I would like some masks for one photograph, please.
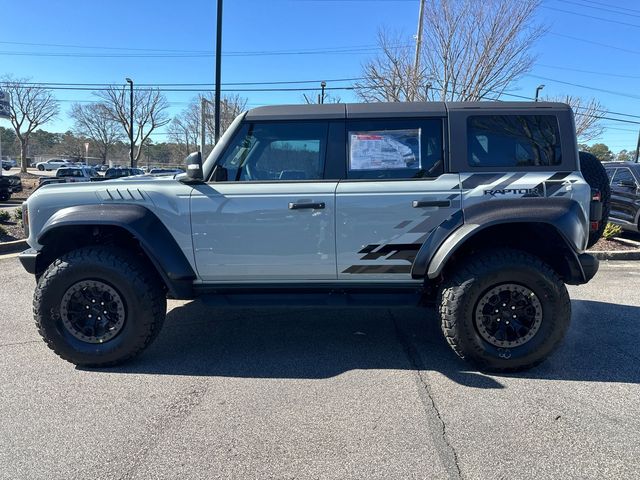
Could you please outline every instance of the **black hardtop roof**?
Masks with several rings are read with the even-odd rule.
[[[621,162],[617,161],[614,161],[610,162],[602,162],[602,163],[605,168],[608,167],[627,167],[635,170],[639,172],[640,172],[640,163],[633,162],[631,161]]]
[[[545,109],[566,110],[570,108],[567,104],[551,102],[510,102],[484,101],[482,102],[405,102],[371,103],[323,104],[306,104],[265,106],[252,109],[247,112],[246,119],[250,121],[263,120],[288,120],[321,119],[364,118],[387,118],[392,117],[401,118],[427,116],[445,116],[448,111],[473,109],[480,110],[528,110],[533,109],[540,110]]]

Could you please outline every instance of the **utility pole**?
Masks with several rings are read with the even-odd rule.
[[[419,15],[418,21],[418,25],[416,37],[416,43],[414,63],[413,67],[414,71],[414,81],[416,84],[416,90],[417,88],[417,81],[419,69],[420,55],[422,41],[425,0],[420,0]]]
[[[134,106],[133,81],[128,76],[125,80],[129,84],[130,88],[130,122],[129,129],[130,151],[130,167],[134,169],[134,143],[133,138]]]
[[[639,161],[640,149],[640,132],[639,130],[637,145],[635,155],[635,163],[638,163]]]
[[[221,76],[221,59],[222,37],[222,26],[223,4],[223,0],[217,0],[217,20],[216,43],[216,62],[215,85],[215,109],[214,141],[216,145],[220,136],[220,110]]]

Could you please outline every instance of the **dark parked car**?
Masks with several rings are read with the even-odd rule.
[[[115,168],[110,168],[105,172],[104,179],[112,179],[131,176],[138,175],[142,175],[145,173],[141,169],[135,168],[123,168],[113,167]]]
[[[6,201],[10,199],[12,193],[22,192],[22,185],[20,177],[15,175],[0,175],[0,201]]]
[[[621,226],[624,230],[630,230],[636,232],[640,232],[640,164],[632,162],[611,162],[604,165],[611,182],[611,200],[610,221]]]

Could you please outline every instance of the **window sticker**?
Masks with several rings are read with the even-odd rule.
[[[421,129],[416,129],[349,132],[349,143],[350,149],[349,170],[378,170],[401,169],[421,169],[420,149]]]

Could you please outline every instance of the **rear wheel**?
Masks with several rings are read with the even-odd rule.
[[[163,287],[150,267],[134,256],[125,251],[111,247],[87,247],[66,254],[51,264],[38,281],[34,296],[34,315],[39,332],[49,347],[62,358],[77,365],[88,366],[111,366],[135,357],[149,345],[161,328],[166,314],[166,298]]]
[[[610,206],[610,198],[611,194],[609,178],[601,162],[593,154],[586,152],[579,152],[582,175],[591,188],[599,190],[601,195],[603,209],[602,210],[602,217],[598,229],[590,232],[587,247],[588,249],[595,244],[601,237],[608,221]]]
[[[484,369],[494,371],[513,371],[526,369],[537,365],[550,355],[562,339],[570,323],[570,301],[565,285],[554,271],[538,258],[523,251],[505,249],[478,253],[462,262],[448,277],[441,294],[440,311],[443,332],[449,344],[458,355]]]

